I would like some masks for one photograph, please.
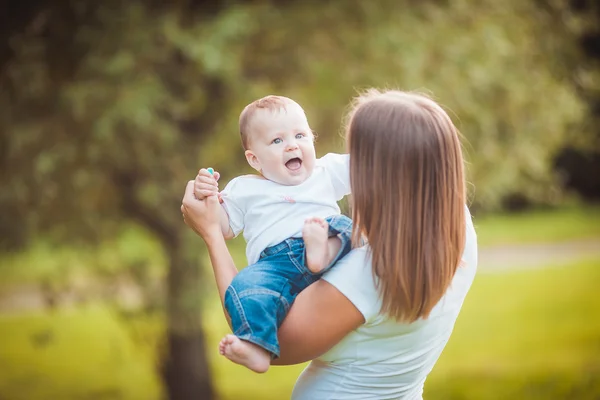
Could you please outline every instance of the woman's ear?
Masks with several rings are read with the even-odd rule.
[[[259,172],[261,171],[261,168],[260,163],[258,159],[254,153],[250,150],[246,150],[245,152],[245,156],[250,166]]]

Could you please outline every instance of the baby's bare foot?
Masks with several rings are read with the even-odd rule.
[[[269,352],[255,344],[241,339],[234,335],[228,334],[219,342],[219,353],[235,363],[242,365],[258,373],[264,373],[269,369],[271,357]]]
[[[328,241],[328,224],[323,218],[314,217],[306,220],[303,227],[303,238],[305,243],[306,257],[306,263],[311,272],[317,273],[324,269],[329,263],[330,259]]]

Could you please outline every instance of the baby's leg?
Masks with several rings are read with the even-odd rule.
[[[340,239],[336,236],[328,237],[329,227],[325,219],[314,217],[306,220],[303,229],[303,238],[305,243],[306,257],[306,264],[312,273],[318,273],[331,264],[334,259],[339,252],[342,244]]]
[[[219,344],[219,353],[232,361],[259,373],[266,372],[269,368],[272,357],[279,355],[279,347],[277,339],[277,328],[285,316],[285,306],[282,302],[282,296],[287,293],[283,291],[287,284],[287,280],[280,270],[276,256],[262,259],[243,269],[238,273],[225,293],[224,306],[231,319],[231,324],[234,335],[226,335]],[[285,253],[282,258],[287,261],[290,257]]]
[[[242,365],[258,373],[265,373],[269,368],[271,359],[271,355],[268,351],[253,343],[239,338],[235,335],[229,334],[222,339],[219,344],[219,353],[235,363]]]

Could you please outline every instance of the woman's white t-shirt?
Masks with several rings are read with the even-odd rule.
[[[381,303],[374,282],[371,269],[371,259],[366,246],[353,251],[322,277],[348,298],[363,315],[366,322],[318,359],[312,361],[299,377],[292,395],[292,400],[314,400],[421,399],[425,380],[447,343],[464,300],[474,278],[477,265],[477,241],[470,214],[467,209],[467,233],[462,265],[458,268],[450,287],[427,319],[420,319],[413,323],[399,323],[380,314]]]

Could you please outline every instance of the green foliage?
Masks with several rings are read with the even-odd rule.
[[[223,171],[226,179],[241,172],[244,162],[237,132],[237,116],[245,103],[273,91],[296,98],[305,106],[314,129],[320,133],[319,154],[342,148],[337,134],[345,106],[357,88],[389,86],[429,92],[450,110],[463,133],[469,161],[469,180],[475,185],[474,200],[479,208],[496,209],[505,196],[516,194],[543,203],[560,201],[560,183],[551,172],[551,159],[567,140],[570,124],[580,119],[582,107],[569,84],[553,75],[553,54],[538,51],[546,28],[543,11],[523,2],[451,2],[446,4],[383,0],[376,2],[334,1],[319,5],[318,13],[310,3],[294,2],[276,6],[237,2],[211,13],[174,6],[154,10],[146,1],[103,3],[92,6],[73,29],[73,48],[62,48],[29,31],[12,37],[15,54],[6,67],[5,83],[13,89],[0,94],[2,143],[6,146],[3,163],[12,167],[1,175],[3,209],[8,211],[2,225],[12,239],[50,230],[57,236],[75,232],[78,239],[84,232],[97,239],[125,218],[139,219],[166,242],[184,230],[177,207],[185,181],[194,177],[197,167],[211,165]],[[64,57],[63,64],[47,61],[50,49],[53,59]],[[61,21],[43,20],[47,26]]]
[[[12,110],[12,118],[0,119],[8,148],[5,161],[15,168],[1,177],[5,188],[2,198],[18,212],[2,223],[28,228],[30,233],[50,231],[55,236],[70,234],[71,239],[87,234],[95,239],[111,232],[124,218],[139,220],[165,243],[176,241],[184,229],[178,207],[185,182],[194,177],[201,145],[228,108],[228,102],[242,86],[231,83],[231,76],[239,76],[236,47],[240,38],[252,25],[243,9],[231,9],[223,12],[218,19],[201,20],[201,14],[184,23],[185,10],[171,9],[156,12],[142,1],[123,3],[104,3],[93,8],[95,23],[82,23],[77,29],[74,41],[76,48],[85,50],[74,66],[76,71],[68,80],[55,84],[49,75],[44,56],[49,44],[38,36],[24,33],[16,37],[16,55],[8,66],[9,83],[19,89],[11,96],[7,93],[0,97],[3,108]],[[29,208],[20,210],[19,203],[30,204]],[[67,55],[73,49],[62,49]]]
[[[545,12],[540,15],[540,22],[546,26],[546,34],[540,44],[540,50],[547,53],[555,54],[556,60],[551,66],[552,70],[558,75],[569,81],[572,86],[576,88],[578,94],[585,102],[588,114],[576,132],[571,136],[572,147],[581,150],[583,154],[597,153],[600,149],[600,131],[597,127],[600,114],[598,106],[600,102],[600,53],[597,46],[600,35],[597,27],[600,23],[600,8],[596,2],[592,0],[565,2],[557,0],[553,0],[541,4]]]
[[[573,126],[583,116],[583,106],[570,85],[554,75],[552,55],[538,51],[545,34],[544,13],[532,6],[518,2],[481,2],[473,4],[461,1],[442,6],[426,3],[416,5],[403,2],[379,1],[344,7],[341,2],[330,2],[315,13],[309,4],[295,6],[294,20],[305,29],[301,38],[287,28],[290,19],[268,13],[258,15],[261,40],[252,44],[257,66],[250,67],[254,76],[264,77],[274,68],[276,73],[267,79],[275,80],[284,60],[292,60],[286,72],[289,81],[276,85],[280,91],[298,99],[305,107],[313,126],[320,134],[320,153],[341,148],[341,141],[336,136],[344,108],[355,91],[369,86],[390,87],[428,92],[449,110],[465,137],[465,149],[469,162],[468,177],[475,190],[471,190],[477,208],[498,209],[507,196],[516,195],[539,203],[555,203],[562,200],[560,181],[552,172],[552,157],[574,137]]]

